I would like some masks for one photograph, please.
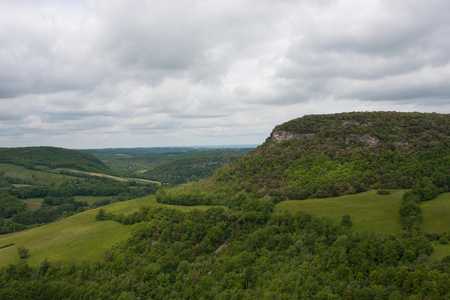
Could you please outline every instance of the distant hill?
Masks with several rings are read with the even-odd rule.
[[[43,169],[47,168],[51,169],[60,168],[71,168],[82,171],[101,172],[109,172],[109,167],[107,166],[101,161],[91,154],[80,151],[54,147],[22,147],[18,148],[0,148],[0,163],[7,163],[22,166],[31,169]]]
[[[110,167],[113,171],[129,175],[135,172],[140,173],[137,176],[166,183],[175,184],[184,183],[188,181],[195,181],[212,175],[214,171],[247,153],[254,148],[240,148],[186,147],[159,147],[157,148],[104,149],[82,150],[93,155]]]
[[[204,156],[206,157],[186,158],[178,159],[158,166],[151,170],[147,171],[143,174],[145,177],[165,183],[180,184],[190,181],[197,181],[210,176],[218,169],[227,165],[232,161],[236,160],[239,156]]]
[[[288,199],[303,199],[315,197],[321,198],[356,193],[375,188],[409,188],[424,180],[438,187],[442,192],[449,191],[450,181],[450,114],[383,112],[353,112],[327,115],[310,115],[289,121],[275,127],[265,142],[254,150],[226,167],[220,169],[209,179],[171,189],[161,190],[157,195],[158,201],[172,204],[229,203],[241,195],[245,198],[259,198],[268,197],[276,202]]]

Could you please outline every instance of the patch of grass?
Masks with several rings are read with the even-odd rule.
[[[107,198],[111,198],[113,197],[103,196],[74,196],[74,199],[77,201],[86,201],[90,207],[93,203],[99,200]]]
[[[95,216],[100,208],[95,208],[49,224],[12,234],[0,235],[0,247],[8,244],[22,245],[28,249],[30,256],[26,259],[30,265],[38,264],[46,258],[50,261],[72,262],[86,260],[96,260],[101,258],[104,254],[104,252],[117,242],[123,240],[129,236],[132,226],[126,226],[114,221],[95,221]],[[208,209],[212,206],[194,206],[190,207],[182,206],[167,205],[156,203],[155,196],[147,196],[145,197],[136,199],[112,204],[102,207],[106,211],[116,214],[121,213],[128,214],[137,211],[143,206],[161,206],[170,207],[186,211],[196,209]],[[17,251],[17,247],[7,247],[0,250],[0,267],[20,260]]]
[[[287,211],[291,212],[304,211],[319,216],[329,217],[334,220],[335,224],[339,224],[344,215],[349,215],[353,224],[352,229],[359,230],[373,231],[383,234],[394,234],[399,233],[402,229],[399,213],[399,209],[402,201],[404,190],[391,190],[391,194],[387,195],[380,195],[374,190],[366,192],[352,195],[348,195],[332,198],[282,201],[275,206],[275,211]]]
[[[424,230],[428,232],[437,233],[450,232],[450,215],[449,217],[450,209],[450,193],[446,193],[440,195],[434,199],[429,201],[423,202],[421,204],[423,220],[423,226]]]
[[[30,170],[23,167],[10,164],[0,163],[0,171],[4,171],[6,176],[8,176],[17,178],[29,181],[32,185],[54,185],[58,186],[59,185],[66,180],[73,180],[77,179],[74,177],[52,173],[35,170]]]
[[[27,206],[27,210],[32,211],[36,210],[40,208],[41,208],[42,202],[43,202],[43,198],[28,198],[30,199],[22,200]]]
[[[445,256],[450,255],[450,244],[443,245],[438,243],[434,243],[433,241],[433,246],[434,250],[430,258],[434,261],[441,261]]]

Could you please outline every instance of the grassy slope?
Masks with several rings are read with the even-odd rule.
[[[10,244],[16,244],[6,248],[0,249],[0,266],[4,266],[10,263],[19,261],[20,259],[17,253],[17,247],[22,245],[30,250],[30,256],[27,260],[29,264],[36,264],[47,258],[51,261],[58,261],[69,262],[87,260],[94,260],[102,257],[105,251],[118,241],[125,239],[130,234],[132,226],[126,226],[113,221],[105,221],[99,222],[94,220],[98,209],[94,209],[39,227],[13,234],[3,235],[0,236],[0,247]],[[187,207],[171,206],[156,203],[154,196],[145,197],[123,202],[113,204],[103,207],[107,212],[128,214],[138,210],[143,206],[162,206],[178,208],[182,210],[203,209],[211,208],[205,206]]]
[[[365,230],[378,232],[384,234],[394,234],[401,231],[401,225],[398,211],[400,207],[404,190],[392,190],[390,195],[379,195],[373,190],[366,192],[352,195],[348,195],[332,198],[282,201],[275,206],[275,211],[282,211],[286,210],[291,212],[304,211],[320,216],[330,217],[338,224],[341,220],[342,216],[349,215],[353,223],[353,230]]]
[[[441,233],[446,232],[450,235],[450,219],[449,215],[450,209],[450,193],[446,193],[440,195],[432,200],[421,203],[421,207],[423,212],[423,227],[425,231],[430,232],[434,232]],[[440,260],[444,257],[450,254],[450,244],[444,245],[437,243],[433,243],[434,251],[431,257],[434,260]]]
[[[43,198],[29,198],[31,199],[22,200],[27,206],[27,210],[32,211],[36,210],[42,207]]]
[[[7,148],[0,148],[0,161],[4,163],[11,163],[22,166],[31,167],[36,167],[44,169],[52,169],[60,167],[68,167],[85,171],[100,172],[110,172],[109,168],[101,161],[94,156],[90,154],[77,150],[66,149],[57,147],[44,147],[29,147]]]
[[[0,250],[0,266],[4,266],[10,263],[18,261],[17,247],[23,245],[30,250],[30,256],[27,260],[31,264],[36,264],[47,258],[51,261],[71,262],[85,260],[94,260],[102,257],[103,253],[118,241],[125,239],[131,231],[131,226],[125,226],[113,221],[96,222],[94,219],[98,209],[94,209],[36,228],[12,234],[0,236],[0,247],[10,244],[14,245]],[[282,211],[287,210],[293,212],[303,210],[321,216],[333,218],[337,224],[346,213],[351,216],[354,230],[367,230],[387,234],[401,232],[401,227],[398,212],[404,190],[392,190],[391,195],[382,196],[373,191],[352,195],[348,195],[334,198],[284,201],[276,205],[275,211]],[[450,207],[450,192],[422,204],[425,230],[431,232],[441,232],[450,230],[450,219],[447,215]],[[154,196],[149,196],[128,201],[116,203],[103,207],[107,212],[128,214],[138,210],[141,206],[160,206],[173,207],[185,211],[195,209],[206,209],[210,206],[173,206],[156,203]],[[432,259],[440,259],[446,255],[450,255],[450,245],[436,245]]]
[[[29,181],[34,185],[49,185],[53,184],[58,185],[65,181],[65,180],[70,179],[74,180],[78,178],[65,175],[56,174],[40,171],[34,170],[30,170],[23,167],[10,164],[0,163],[0,171],[4,171],[6,176],[18,178]]]
[[[434,199],[430,201],[422,202],[421,207],[423,211],[423,227],[425,231],[430,232],[436,232],[441,233],[445,231],[450,233],[450,193],[446,193],[440,195]]]
[[[402,230],[398,211],[400,206],[404,190],[391,190],[392,194],[384,196],[377,195],[375,191],[371,191],[354,195],[349,195],[333,198],[283,201],[276,205],[275,211],[282,211],[286,210],[291,212],[304,211],[320,216],[331,217],[337,224],[345,214],[350,215],[353,225],[352,229],[357,230],[366,230],[373,231],[384,234],[397,234]],[[450,193],[445,193],[430,201],[420,203],[423,210],[423,227],[425,231],[441,233],[446,231],[450,234],[450,218],[448,214],[450,210]],[[444,245],[433,243],[434,251],[431,257],[432,260],[440,260],[447,255],[450,255],[450,244]]]

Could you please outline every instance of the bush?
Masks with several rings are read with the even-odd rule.
[[[382,195],[388,195],[392,193],[388,190],[386,189],[385,189],[378,189],[377,192],[377,194]]]
[[[445,236],[444,236],[439,239],[439,243],[445,245],[449,243],[447,242],[449,242],[447,237]]]
[[[19,246],[17,250],[18,251],[18,255],[19,255],[21,259],[24,259],[28,257],[29,255],[29,249],[28,249],[23,246]]]
[[[340,225],[344,227],[350,228],[352,227],[352,223],[351,219],[349,215],[345,215],[344,217],[343,215]]]

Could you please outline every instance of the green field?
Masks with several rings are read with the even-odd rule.
[[[89,206],[92,206],[96,201],[107,198],[111,198],[112,197],[104,196],[74,196],[74,199],[77,201],[86,201]]]
[[[312,214],[332,218],[338,225],[344,215],[349,215],[353,224],[352,230],[364,230],[377,232],[383,234],[392,234],[399,233],[402,229],[400,220],[399,211],[404,190],[392,190],[390,195],[379,195],[373,190],[362,193],[331,198],[300,200],[289,200],[278,203],[275,207],[275,211],[287,211],[291,212],[304,211]]]
[[[43,202],[43,198],[28,198],[30,199],[22,200],[27,206],[27,210],[32,211],[36,210],[40,208],[41,208],[42,202]]]
[[[446,193],[440,195],[432,200],[421,203],[421,207],[423,212],[423,227],[425,231],[430,232],[435,232],[439,233],[446,232],[450,233],[450,193]]]
[[[0,266],[4,266],[10,263],[16,262],[20,260],[17,251],[17,247],[22,245],[29,250],[30,255],[27,259],[28,263],[32,265],[43,261],[46,257],[50,261],[57,261],[70,262],[86,260],[95,260],[101,258],[106,250],[119,241],[123,240],[130,234],[132,226],[126,226],[114,221],[95,221],[95,217],[99,208],[97,208],[39,227],[15,233],[0,236]],[[115,203],[101,208],[107,211],[115,214],[120,213],[128,214],[138,210],[143,206],[161,206],[177,208],[185,211],[195,209],[207,209],[211,206],[202,206],[188,207],[164,205],[156,203],[154,195],[128,201]],[[15,244],[5,248],[1,247],[11,244]]]
[[[58,185],[65,181],[69,179],[73,180],[77,179],[74,177],[52,173],[35,170],[31,170],[20,166],[10,164],[0,163],[0,171],[5,172],[5,175],[8,176],[17,178],[28,181],[34,185]]]

